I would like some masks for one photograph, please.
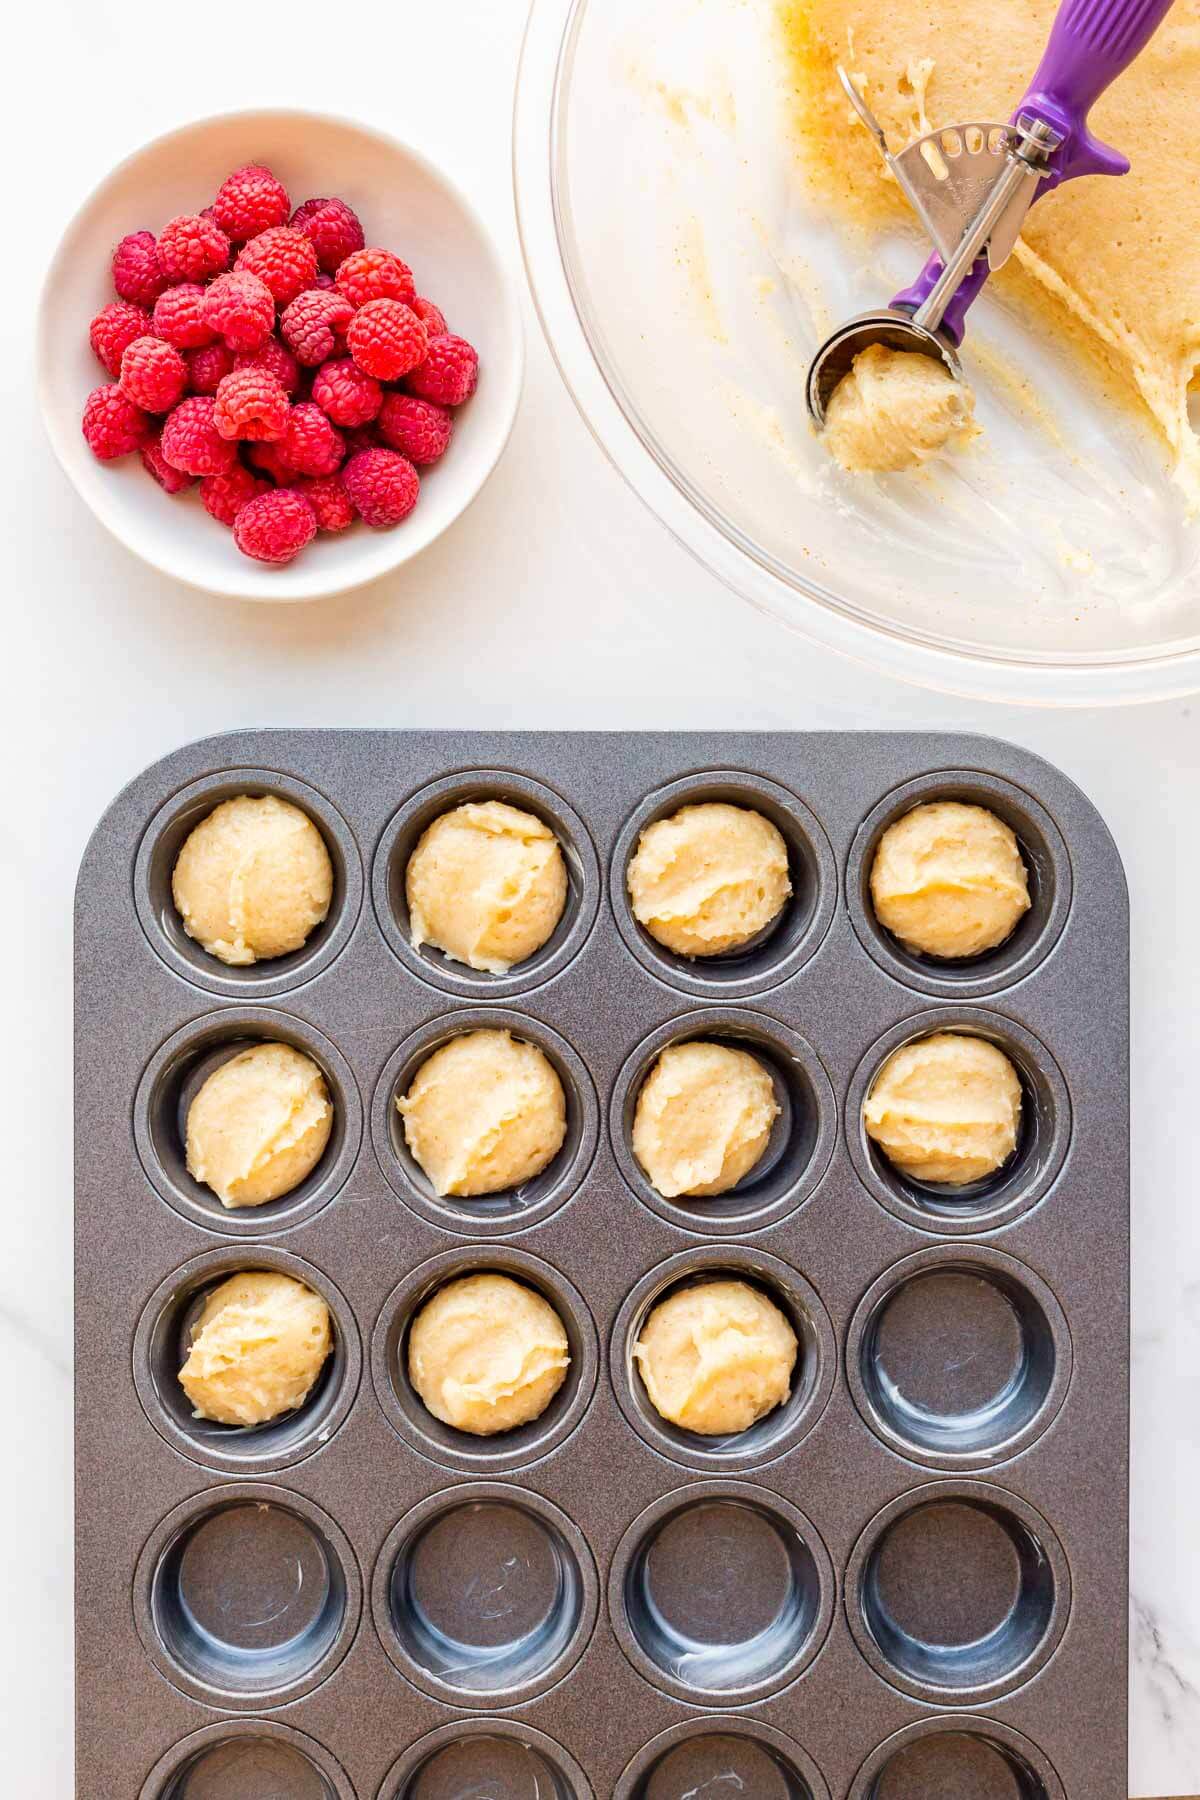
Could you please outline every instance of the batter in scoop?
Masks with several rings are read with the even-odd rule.
[[[1200,364],[1200,150],[1194,126],[1200,91],[1200,0],[1178,0],[1148,47],[1101,98],[1090,116],[1094,133],[1131,157],[1132,172],[1118,179],[1094,177],[1069,183],[1034,204],[1010,262],[994,278],[1001,292],[1038,311],[1057,337],[1070,339],[1099,373],[1107,393],[1146,409],[1173,452],[1177,477],[1194,505],[1200,505],[1200,441],[1189,420],[1188,391]],[[938,124],[1007,117],[1026,89],[1048,39],[1058,0],[1008,0],[984,13],[969,0],[940,0],[936,6],[894,6],[879,0],[779,0],[799,155],[798,172],[823,210],[847,223],[877,228],[912,216],[897,184],[888,177],[870,135],[854,123],[835,71],[839,61],[849,70],[896,150]]]
[[[902,351],[875,344],[862,351],[836,389],[827,406],[823,442],[831,457],[847,472],[876,473],[910,471],[946,450],[963,448],[979,433],[974,421],[974,396],[965,384],[955,381],[944,364],[919,352]]]

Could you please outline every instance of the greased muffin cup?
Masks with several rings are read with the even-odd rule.
[[[83,863],[77,906],[76,1079],[78,1736],[80,1790],[158,1800],[243,1800],[247,1787],[300,1800],[458,1800],[485,1780],[497,1800],[670,1800],[734,1781],[756,1800],[884,1800],[967,1792],[984,1800],[1125,1800],[1128,936],[1122,869],[1104,826],[1083,796],[1049,765],[994,740],[934,735],[607,735],[283,731],[237,734],[181,749],[134,782],[106,813]],[[562,844],[569,896],[559,928],[527,964],[495,977],[411,948],[404,906],[405,858],[432,817],[478,797],[504,799],[544,818]],[[189,825],[237,792],[276,792],[304,808],[328,844],[336,878],[329,918],[293,958],[231,970],[185,938],[163,905],[173,854]],[[442,1043],[474,1029],[505,1029],[541,1048],[562,1081],[568,1123],[561,1151],[525,1188],[471,1199],[438,1196],[408,1151],[395,1101]],[[910,957],[870,913],[869,854],[888,822],[935,797],[989,805],[1014,828],[1030,871],[1032,904],[1008,945],[962,967]],[[624,875],[643,825],[707,798],[761,809],[787,843],[793,896],[761,941],[711,960],[673,957],[632,919]],[[413,1317],[441,1286],[477,1272],[505,1275],[539,1292],[563,1320],[570,1365],[542,1415],[510,1432],[476,1437],[438,1422],[411,1386],[405,1354]],[[970,1189],[914,1183],[888,1164],[862,1128],[862,1102],[883,1061],[899,1046],[945,1030],[984,1036],[1011,1057],[1022,1086],[1022,1131],[1008,1164]],[[742,1434],[704,1438],[657,1415],[632,1350],[657,1301],[713,1277],[748,1282],[784,1312],[799,1346],[788,1399]],[[292,1044],[320,1066],[335,1110],[329,1146],[306,1181],[268,1205],[231,1212],[187,1173],[182,1136],[189,1096],[219,1062],[264,1039]],[[177,1378],[196,1315],[222,1280],[257,1269],[305,1281],[329,1306],[334,1347],[300,1407],[251,1429],[197,1420]],[[699,1038],[749,1052],[767,1068],[780,1112],[762,1157],[741,1183],[719,1196],[663,1198],[632,1154],[639,1087],[665,1047]]]

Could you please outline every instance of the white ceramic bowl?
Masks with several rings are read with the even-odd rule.
[[[40,306],[38,360],[42,407],[50,438],[64,469],[93,512],[127,548],[167,576],[215,593],[270,602],[308,601],[353,588],[392,571],[427,547],[462,513],[482,487],[507,444],[520,398],[524,364],[523,330],[515,284],[478,214],[460,192],[418,152],[383,134],[343,119],[297,111],[265,110],[214,117],[184,127],[134,152],[99,186],[70,223],[48,274]],[[127,231],[159,227],[173,215],[207,206],[225,174],[251,160],[273,167],[296,204],[313,194],[339,194],[360,213],[368,243],[394,249],[413,265],[419,290],[440,305],[453,329],[480,351],[479,389],[457,416],[455,436],[443,460],[423,476],[420,503],[396,529],[375,532],[359,524],[340,536],[321,536],[283,568],[258,564],[238,552],[231,533],[206,514],[195,491],[169,498],[147,474],[136,455],[107,464],[95,460],[82,437],[80,422],[86,394],[108,378],[88,346],[89,320],[113,294],[109,269],[112,248]]]
[[[1190,524],[1156,442],[1096,398],[1052,333],[1033,331],[991,290],[974,310],[965,354],[986,434],[977,449],[921,473],[866,481],[836,471],[808,426],[804,380],[810,355],[836,322],[884,300],[916,273],[925,251],[912,231],[862,249],[806,202],[787,115],[793,79],[776,30],[776,0],[532,0],[515,112],[514,161],[519,223],[534,297],[557,361],[588,423],[610,458],[679,540],[735,590],[803,634],[899,677],[977,698],[1075,706],[1163,698],[1200,690],[1200,524]],[[996,96],[1001,117],[1017,97]]]

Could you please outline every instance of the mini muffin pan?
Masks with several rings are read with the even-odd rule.
[[[134,781],[107,812],[83,861],[76,920],[78,1794],[173,1800],[869,1800],[1123,1800],[1126,1789],[1128,1234],[1128,920],[1122,868],[1102,820],[1060,773],[1017,748],[967,735],[491,734],[313,731],[236,733],[182,749]],[[475,973],[409,941],[403,866],[425,825],[466,798],[527,806],[555,829],[568,864],[568,906],[544,950],[502,978]],[[564,1083],[568,1132],[556,1160],[522,1189],[476,1200],[438,1197],[408,1151],[395,1104],[423,1060],[458,1030],[504,1027],[542,1047]],[[184,836],[219,801],[247,791],[292,799],[323,831],[336,873],[330,917],[293,957],[232,971],[187,940],[170,901],[171,867]],[[1001,813],[1022,842],[1034,903],[1007,946],[960,966],[914,957],[874,920],[868,884],[874,845],[893,818],[933,797],[978,801]],[[434,1420],[408,1381],[405,1348],[414,1313],[447,1280],[489,1270],[524,1281],[556,1306],[571,1345],[569,1376],[540,1420],[495,1438],[471,1438]],[[642,827],[682,805],[712,798],[761,809],[784,833],[795,893],[776,924],[738,954],[692,963],[655,945],[629,911],[624,873]],[[659,1418],[640,1380],[632,1344],[656,1301],[709,1275],[750,1281],[787,1313],[801,1347],[791,1398],[745,1434],[706,1439]],[[985,1036],[1013,1058],[1025,1093],[1019,1146],[995,1178],[952,1192],[902,1178],[864,1134],[861,1103],[885,1057],[903,1043],[947,1028]],[[187,1173],[181,1133],[189,1096],[210,1069],[248,1042],[294,1043],[323,1068],[337,1114],[326,1155],[300,1188],[267,1206],[229,1213]],[[327,1299],[337,1345],[303,1408],[254,1431],[196,1420],[177,1380],[195,1317],[220,1280],[256,1267],[295,1274]],[[664,1046],[699,1036],[751,1050],[769,1069],[781,1112],[764,1158],[735,1191],[712,1199],[663,1199],[646,1181],[629,1144],[639,1085]]]

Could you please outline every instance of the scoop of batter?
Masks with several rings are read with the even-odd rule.
[[[408,1147],[439,1195],[480,1196],[518,1187],[545,1169],[560,1149],[566,1134],[566,1099],[557,1072],[540,1049],[505,1030],[485,1029],[457,1034],[422,1063],[406,1095],[397,1100]]]
[[[1016,837],[1008,826],[986,807],[941,800],[919,806],[892,824],[882,835],[873,861],[870,882],[875,913],[882,924],[913,951],[941,959],[969,958],[1005,943],[1030,905],[1027,872]]]
[[[670,1046],[662,1052],[638,1094],[632,1137],[633,1151],[652,1185],[664,1197],[719,1195],[736,1186],[762,1158],[779,1110],[769,1072],[752,1054],[718,1043],[695,1041]]]
[[[238,1273],[212,1290],[193,1330],[190,1351],[178,1377],[198,1417],[240,1427],[260,1425],[302,1405],[312,1389],[334,1344],[326,1302],[303,1283],[277,1271],[255,1270]]]
[[[675,1290],[651,1310],[634,1347],[634,1356],[654,1409],[666,1420],[703,1436],[741,1433],[788,1399],[799,1344],[792,1326],[778,1306],[750,1284],[736,1279],[713,1279]]]
[[[227,1209],[257,1206],[283,1196],[298,1186],[313,1171],[327,1146],[333,1123],[333,1108],[323,1074],[315,1062],[287,1044],[265,1041],[240,1052],[217,1067],[205,1080],[188,1108],[186,1134],[187,1168],[196,1180],[209,1186]]]
[[[1022,1105],[1020,1080],[1011,1061],[999,1048],[982,1038],[944,1031],[902,1047],[887,1059],[875,1080],[863,1109],[866,1130],[897,1170],[925,1183],[962,1185],[982,1179],[1001,1168],[1016,1148]]]
[[[848,472],[899,472],[913,469],[945,450],[961,448],[976,434],[973,393],[965,384],[955,381],[943,363],[918,352],[903,352],[874,343],[860,353],[828,402],[822,441],[832,458]]]
[[[490,1435],[530,1423],[543,1413],[563,1383],[571,1361],[566,1332],[558,1313],[540,1294],[519,1281],[493,1272],[456,1279],[437,1291],[416,1316],[409,1335],[408,1368],[413,1387],[433,1415],[448,1426],[476,1435]]]
[[[567,875],[561,850],[552,830],[532,814],[495,800],[462,805],[436,819],[424,832],[407,866],[406,887],[414,948],[428,943],[469,967],[502,975],[537,952],[551,937],[562,915],[567,897]]]
[[[218,805],[187,837],[176,860],[172,881],[173,899],[187,933],[212,955],[232,966],[248,965],[298,950],[329,911],[333,889],[332,865],[323,838],[306,814],[290,803],[269,795],[257,797],[241,796]]]
[[[744,945],[766,928],[781,912],[791,892],[786,843],[774,824],[756,811],[717,801],[690,805],[646,827],[627,871],[627,885],[635,917],[655,939],[674,952],[691,957],[712,956]]]

